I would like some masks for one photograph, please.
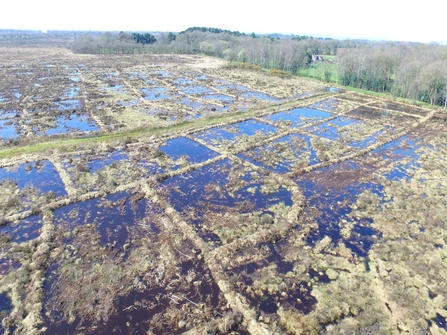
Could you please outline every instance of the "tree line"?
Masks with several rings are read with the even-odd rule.
[[[322,80],[329,81],[333,80],[344,85],[379,92],[390,93],[394,96],[423,101],[435,105],[447,105],[447,46],[432,44],[392,42],[375,42],[364,40],[347,40],[325,39],[308,36],[290,36],[286,37],[278,35],[262,36],[253,33],[249,35],[216,28],[192,27],[176,35],[171,32],[154,35],[121,32],[113,33],[108,32],[98,36],[85,35],[77,38],[72,47],[75,53],[155,53],[204,54],[222,58],[230,62],[249,63],[266,69],[286,71],[296,75],[301,71],[314,65],[312,55],[332,55],[331,62],[325,61],[320,65],[323,70]]]
[[[179,33],[180,34],[184,34],[190,32],[197,31],[206,32],[210,32],[215,34],[226,33],[233,36],[246,36],[246,34],[241,32],[237,31],[224,30],[219,28],[199,27],[191,27]]]
[[[137,33],[139,32],[130,33],[121,31],[118,35],[110,32],[104,33],[98,36],[94,36],[90,34],[85,34],[76,38],[72,46],[72,51],[75,53],[99,54],[103,53],[107,54],[118,53],[138,53],[145,49],[145,45],[152,45],[157,42],[155,36],[149,33]],[[175,39],[174,35],[173,39]]]
[[[419,100],[434,105],[446,106],[447,102],[447,46],[432,44],[410,43],[388,43],[353,49],[339,49],[338,54],[338,73],[342,84],[348,86],[379,92],[389,93],[395,96],[415,100]]]

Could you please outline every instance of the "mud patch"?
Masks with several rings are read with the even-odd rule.
[[[362,106],[346,114],[346,116],[368,120],[376,121],[379,120],[384,123],[389,125],[393,125],[395,124],[400,125],[409,123],[414,122],[415,118],[404,115],[398,113],[394,113],[389,111],[372,108],[366,106]]]
[[[386,109],[394,110],[411,114],[423,116],[427,115],[428,113],[427,111],[417,107],[398,103],[394,102],[390,102],[389,101],[385,102],[375,102],[370,105],[373,106]]]

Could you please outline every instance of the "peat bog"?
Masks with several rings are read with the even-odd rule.
[[[0,334],[427,334],[447,333],[447,265],[447,124],[438,111],[346,91],[297,78],[280,78],[254,70],[230,69],[218,61],[198,56],[150,55],[77,56],[56,48],[37,50],[22,48],[10,59],[4,51],[4,66],[0,68],[0,150],[5,153],[0,161]],[[29,154],[6,154],[7,150],[60,140],[53,148]],[[93,142],[95,136],[109,136],[108,140]]]

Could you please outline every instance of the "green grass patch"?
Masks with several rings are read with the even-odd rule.
[[[333,62],[337,61],[338,57],[335,55],[323,55],[323,59],[326,61],[335,61]]]
[[[318,62],[310,64],[308,67],[298,69],[298,75],[300,76],[312,78],[317,79],[321,81],[329,83],[330,82],[336,83],[338,80],[337,64],[336,63],[324,61],[325,62]],[[324,56],[325,59],[328,56]]]

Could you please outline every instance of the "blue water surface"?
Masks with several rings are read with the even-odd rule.
[[[191,163],[198,163],[219,156],[217,152],[213,151],[205,146],[188,138],[184,137],[178,137],[174,139],[168,140],[166,145],[160,147],[160,150],[169,155],[173,160],[177,160],[184,155],[188,156],[188,161]]]
[[[309,122],[316,121],[326,118],[331,117],[330,113],[310,108],[298,108],[285,112],[281,112],[263,117],[274,122],[285,121],[290,121],[293,127],[298,127],[303,125]]]
[[[3,119],[5,120],[0,120],[0,137],[6,140],[10,138],[17,139],[19,136],[18,132],[17,134],[17,129],[15,125],[13,120],[9,119]]]
[[[7,179],[16,181],[19,189],[32,186],[44,193],[53,192],[58,196],[66,195],[64,184],[52,163],[46,160],[21,164],[17,167],[11,169],[9,168],[0,168],[0,182]]]
[[[50,128],[47,132],[48,135],[62,134],[74,132],[96,131],[101,129],[96,125],[96,123],[93,119],[89,119],[86,115],[80,115],[73,113],[74,114],[63,116],[57,116],[57,128]]]
[[[273,134],[277,132],[277,128],[275,127],[259,121],[250,119],[246,121],[240,122],[226,126],[221,127],[213,128],[200,132],[193,134],[194,137],[201,139],[209,143],[225,141],[225,140],[230,141],[237,139],[237,137],[244,135],[252,136],[259,132],[267,136]]]

